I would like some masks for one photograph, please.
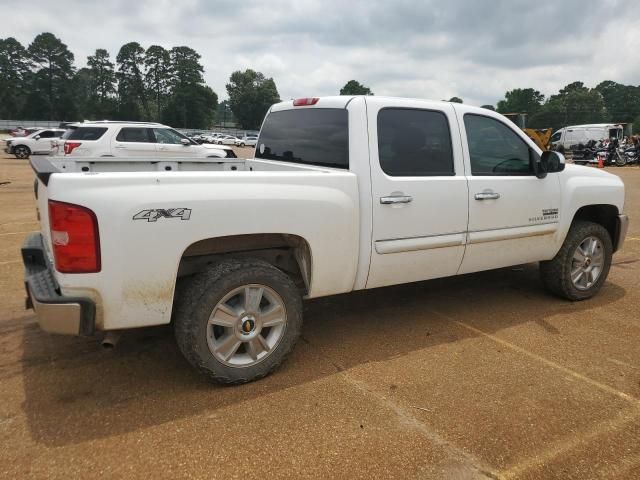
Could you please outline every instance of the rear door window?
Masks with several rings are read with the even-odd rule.
[[[387,175],[400,177],[413,176],[455,176],[451,137],[447,116],[443,112],[401,108],[385,108],[378,113],[378,145],[380,165],[382,169]]]
[[[153,141],[150,137],[149,133],[149,129],[140,127],[123,127],[120,131],[116,137],[116,141],[120,142],[141,143],[153,143]]]
[[[84,141],[97,140],[102,137],[107,130],[107,127],[79,127],[74,130],[71,133],[67,138],[69,140],[80,140]]]
[[[346,109],[305,108],[273,112],[268,115],[259,136],[256,152],[256,158],[347,169],[349,168],[348,125],[348,113]]]

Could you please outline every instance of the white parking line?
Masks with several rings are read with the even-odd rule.
[[[599,436],[622,428],[639,419],[640,417],[640,411],[637,407],[632,409],[620,412],[616,417],[607,420],[596,425],[587,431],[549,444],[544,450],[501,472],[500,477],[504,479],[517,478],[530,469],[542,466],[548,463],[552,460],[582,445],[585,445],[592,441]]]
[[[485,332],[464,322],[462,322],[440,312],[430,309],[430,311],[437,315],[461,326],[475,333],[491,339],[495,342],[529,357],[550,367],[560,371],[568,375],[591,385],[599,389],[623,399],[635,405],[640,406],[640,399],[586,376],[518,346],[491,334]]]
[[[5,265],[17,263],[19,263],[23,260],[14,260],[12,261],[0,262],[0,265]]]
[[[0,233],[0,236],[20,235],[25,234],[32,233],[32,231],[25,231],[23,232],[14,232],[4,233]]]

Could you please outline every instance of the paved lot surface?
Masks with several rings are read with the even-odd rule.
[[[40,331],[31,312],[23,309],[22,269],[18,250],[26,233],[37,229],[32,190],[32,174],[26,162],[2,157],[0,165],[0,193],[0,478],[85,478],[91,476],[138,478],[510,478],[539,479],[640,478],[640,167],[613,168],[627,183],[627,212],[632,218],[628,241],[615,258],[608,281],[596,299],[576,304],[551,297],[543,291],[534,265],[359,293],[307,302],[303,338],[286,364],[277,373],[257,383],[231,388],[208,384],[190,369],[178,352],[169,328],[144,329],[125,336],[115,351],[100,351],[97,339],[57,337]]]

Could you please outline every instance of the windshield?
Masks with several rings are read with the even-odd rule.
[[[258,139],[256,153],[256,158],[293,162],[314,165],[349,169],[348,128],[348,112],[344,109],[332,109],[310,108],[312,109],[287,110],[270,113],[266,119]]]

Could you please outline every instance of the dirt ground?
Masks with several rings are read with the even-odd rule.
[[[24,291],[19,248],[26,234],[37,229],[30,168],[26,162],[2,156],[0,164],[0,194],[0,477],[5,478],[337,478],[496,478],[549,479],[640,479],[640,167],[611,168],[627,183],[627,211],[632,220],[626,245],[615,257],[608,281],[597,298],[576,304],[551,297],[542,288],[535,265],[364,292],[306,302],[304,336],[284,366],[272,376],[255,383],[231,388],[208,384],[182,359],[168,327],[139,330],[124,336],[115,351],[101,351],[97,339],[56,336],[41,332],[31,311],[24,310]]]

